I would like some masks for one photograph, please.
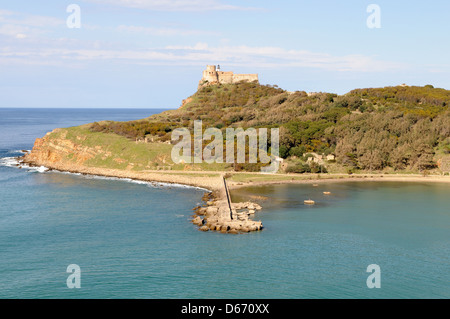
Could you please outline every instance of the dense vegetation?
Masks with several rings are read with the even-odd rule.
[[[164,141],[170,140],[171,132],[175,127],[184,127],[193,128],[193,121],[202,119],[204,128],[215,127],[223,130],[227,127],[280,128],[280,156],[284,158],[303,158],[304,154],[314,152],[318,154],[335,154],[337,163],[350,169],[379,170],[390,168],[397,170],[405,169],[421,171],[436,168],[436,157],[449,155],[450,151],[450,91],[434,88],[430,85],[423,87],[404,86],[366,89],[356,89],[344,95],[325,93],[308,94],[302,91],[288,92],[274,86],[251,83],[238,84],[209,86],[202,88],[191,97],[177,110],[164,112],[144,120],[125,122],[112,122],[94,123],[90,129],[97,132],[111,132],[134,139],[148,137]],[[297,160],[287,170],[293,172],[324,171],[325,167],[306,166],[303,160]],[[251,170],[250,166],[242,168]]]

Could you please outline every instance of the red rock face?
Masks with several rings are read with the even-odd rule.
[[[85,161],[91,159],[101,151],[101,149],[96,150],[92,148],[86,147],[80,144],[77,144],[66,138],[66,132],[60,129],[56,129],[42,138],[37,138],[34,144],[32,151],[24,157],[24,161],[35,165],[44,166],[55,168],[62,165],[70,165],[74,166],[79,165],[83,165]],[[57,133],[62,132],[58,138],[52,133]]]

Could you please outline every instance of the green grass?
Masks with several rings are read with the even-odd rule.
[[[80,147],[85,147],[98,153],[92,158],[85,161],[84,165],[92,167],[119,169],[131,169],[136,171],[149,170],[159,170],[163,171],[178,170],[207,171],[223,171],[228,170],[230,166],[226,163],[215,163],[209,164],[205,162],[192,164],[177,164],[173,163],[171,156],[172,145],[160,142],[150,143],[136,142],[125,137],[112,133],[91,132],[88,125],[81,126],[73,127],[62,129],[56,132],[52,133],[51,138],[55,139],[60,138],[64,138],[71,141]],[[70,161],[76,161],[76,155],[70,154],[65,157]]]
[[[66,132],[66,139],[70,140],[76,144],[93,149],[100,148],[99,154],[83,163],[88,166],[97,167],[119,169],[125,169],[130,163],[134,164],[133,170],[155,169],[161,166],[173,164],[171,157],[171,152],[172,146],[164,143],[137,143],[122,136],[111,133],[105,133],[91,132],[84,126],[68,128],[54,134],[56,139]],[[69,160],[74,159],[73,153],[67,156]],[[105,156],[110,152],[111,156]]]

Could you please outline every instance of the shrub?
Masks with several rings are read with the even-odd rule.
[[[294,164],[288,165],[288,167],[286,169],[286,173],[307,173],[311,172],[309,165],[301,163],[296,163]]]
[[[291,148],[289,151],[289,155],[292,156],[302,157],[304,153],[305,151],[306,153],[306,148],[304,146],[300,145],[301,146],[296,146]]]

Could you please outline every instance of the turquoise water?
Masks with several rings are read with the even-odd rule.
[[[272,257],[278,260],[279,270],[292,280],[278,286],[287,296],[291,291],[295,296],[312,298],[450,298],[450,211],[449,186],[445,184],[374,182],[345,182],[339,183],[321,183],[317,188],[310,185],[281,185],[252,188],[239,191],[239,196],[234,196],[234,200],[245,199],[249,193],[268,197],[263,203],[265,210],[258,215],[266,227],[264,235],[272,247]],[[366,283],[369,273],[365,272],[369,264],[378,264],[381,269],[381,289],[368,289]],[[303,205],[303,200],[310,198],[317,202],[314,206]],[[322,191],[330,191],[332,195],[324,196]]]
[[[450,298],[450,202],[448,184],[355,182],[309,185],[276,185],[243,189],[232,192],[234,200],[249,200],[251,195],[262,195],[268,198],[260,202],[264,210],[256,214],[255,219],[262,220],[265,228],[262,232],[234,235],[198,231],[189,221],[193,207],[199,203],[204,191],[199,189],[156,185],[51,172],[42,173],[0,165],[0,298],[309,298]],[[140,118],[150,115],[153,110],[27,110],[0,110],[0,158],[19,155],[18,150],[31,148],[34,138],[54,128],[80,124],[108,117],[113,120]],[[66,285],[68,264],[78,264],[81,269],[81,289],[69,289]],[[377,263],[381,269],[381,289],[368,289],[366,267]],[[302,201],[308,197],[317,201],[316,206],[305,206]],[[323,196],[322,191],[332,191],[332,196]]]

